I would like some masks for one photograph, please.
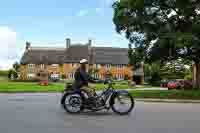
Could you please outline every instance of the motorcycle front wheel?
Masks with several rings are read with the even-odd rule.
[[[130,93],[126,94],[119,93],[115,95],[112,100],[114,101],[112,102],[111,107],[113,111],[114,112],[121,115],[125,115],[130,113],[134,107],[135,105],[134,98],[129,94]]]

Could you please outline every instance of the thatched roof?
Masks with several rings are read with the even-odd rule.
[[[124,48],[120,48],[102,47],[93,47],[89,48],[88,45],[80,45],[76,44],[78,45],[71,45],[68,49],[66,48],[42,48],[31,47],[25,51],[25,52],[21,59],[21,64],[54,64],[73,63],[79,63],[79,61],[83,58],[89,59],[91,62],[89,63],[102,64],[128,64],[128,49]]]

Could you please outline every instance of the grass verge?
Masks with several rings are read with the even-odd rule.
[[[51,83],[47,86],[41,86],[36,82],[13,82],[4,80],[0,80],[0,93],[21,93],[42,92],[62,92],[64,88],[64,83]],[[113,86],[117,89],[124,89],[131,88],[128,85],[118,84],[117,84]],[[96,91],[101,90],[107,87],[107,85],[101,84],[95,84]]]
[[[0,93],[27,93],[50,92],[62,92],[64,88],[64,83],[50,83],[49,86],[41,86],[36,82],[12,82],[5,80],[0,80]],[[164,91],[166,90],[135,90],[131,91],[131,93],[134,97],[135,98],[144,98],[163,99],[183,99],[200,100],[200,91],[189,91],[173,90],[167,91],[169,90]],[[117,89],[125,89],[130,88],[128,85],[124,84],[117,84],[113,86]],[[107,87],[103,84],[95,84],[96,88],[96,90],[101,90]]]
[[[200,100],[200,91],[189,91],[173,90],[146,90],[145,91],[139,90],[140,91],[134,90],[136,91],[131,91],[131,93],[134,97],[135,98],[145,98],[162,99],[187,99],[196,100]]]

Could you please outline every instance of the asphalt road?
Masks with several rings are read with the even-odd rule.
[[[84,113],[77,115],[69,115],[60,107],[59,102],[60,98],[60,94],[0,94],[0,133],[200,133],[200,104],[192,104],[162,103],[150,103],[136,102],[136,108],[130,115],[126,116],[119,116],[111,112]]]

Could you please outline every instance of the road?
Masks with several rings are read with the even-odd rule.
[[[60,94],[0,94],[0,132],[3,133],[67,133],[65,132],[72,133],[200,133],[200,104],[192,104],[162,103],[150,103],[136,102],[136,108],[130,115],[126,116],[120,116],[110,112],[85,113],[76,115],[69,115],[61,108],[59,104]]]

